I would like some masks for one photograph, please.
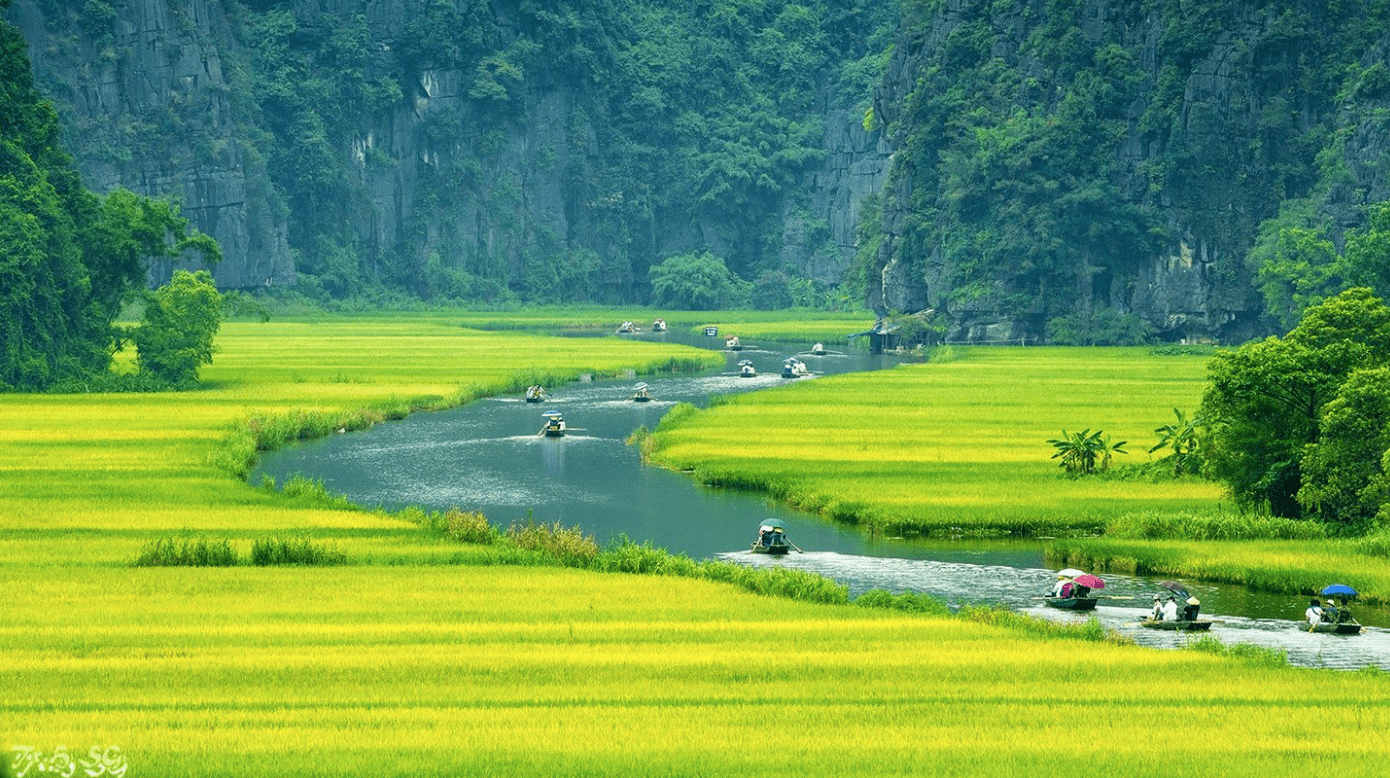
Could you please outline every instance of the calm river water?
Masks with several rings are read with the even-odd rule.
[[[803,353],[811,344],[745,344],[745,350],[727,353],[724,371],[714,374],[580,382],[562,387],[547,387],[552,399],[542,405],[526,403],[520,395],[485,399],[450,411],[420,414],[364,431],[317,440],[265,455],[259,469],[281,482],[296,473],[311,477],[360,504],[479,510],[498,526],[525,519],[583,527],[602,543],[621,533],[696,558],[723,558],[751,565],[784,565],[821,573],[847,584],[853,595],[872,588],[929,593],[956,605],[974,602],[999,603],[1040,617],[1063,620],[1088,618],[1043,607],[1040,595],[1054,581],[1038,541],[909,540],[877,537],[766,501],[757,495],[701,487],[686,475],[643,465],[637,451],[623,442],[638,426],[653,428],[676,401],[704,405],[711,395],[768,389],[826,374],[895,368],[904,359],[852,351],[836,343],[825,357]],[[1296,664],[1342,668],[1390,665],[1390,614],[1359,607],[1357,618],[1369,627],[1358,637],[1309,634],[1296,626],[1307,601],[1230,586],[1189,584],[1203,603],[1203,617],[1219,620],[1211,632],[1225,642],[1247,642],[1286,650]],[[1158,580],[1104,574],[1108,585],[1095,616],[1145,645],[1173,648],[1192,638],[1135,627]],[[806,553],[772,558],[747,552],[759,522],[769,516],[787,521],[789,537]],[[537,436],[544,410],[560,410],[573,431],[562,439]],[[637,335],[719,349],[724,339],[666,333]],[[795,354],[813,371],[809,378],[782,379],[782,360]],[[640,404],[630,400],[637,380],[648,382],[654,401]],[[738,376],[737,362],[751,359],[760,374],[752,379]]]

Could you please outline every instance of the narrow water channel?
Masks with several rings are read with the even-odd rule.
[[[620,533],[695,558],[722,558],[750,565],[786,565],[827,575],[847,585],[853,595],[872,588],[928,593],[952,604],[997,603],[1044,618],[1071,620],[1089,617],[1045,608],[1040,596],[1055,580],[1044,564],[1042,542],[913,540],[873,537],[746,493],[704,488],[685,475],[642,465],[638,452],[624,441],[638,427],[652,428],[677,401],[705,405],[710,396],[768,389],[831,374],[893,368],[907,359],[853,351],[841,344],[827,344],[832,353],[812,356],[805,345],[745,343],[742,351],[726,351],[726,366],[719,373],[589,381],[547,389],[551,398],[543,404],[528,403],[519,395],[489,398],[449,411],[420,414],[361,432],[321,439],[265,455],[253,482],[265,473],[281,481],[300,473],[359,504],[478,510],[501,527],[524,519],[582,527],[603,543]],[[1247,642],[1285,650],[1295,664],[1347,668],[1390,664],[1390,616],[1363,607],[1356,611],[1366,630],[1356,637],[1308,634],[1297,626],[1306,602],[1299,598],[1248,591],[1242,587],[1189,584],[1203,603],[1203,617],[1217,619],[1211,633],[1226,642]],[[1192,639],[1185,635],[1137,628],[1158,581],[1105,574],[1108,584],[1095,616],[1146,646],[1173,647]],[[789,526],[789,536],[805,553],[772,558],[747,552],[759,522],[766,517],[782,518]],[[561,411],[571,432],[557,439],[539,435],[544,411]],[[724,339],[666,333],[638,336],[719,349]],[[812,370],[809,378],[781,378],[783,360],[795,355]],[[631,401],[637,381],[648,383],[653,402]],[[750,359],[759,375],[741,378],[738,363]]]

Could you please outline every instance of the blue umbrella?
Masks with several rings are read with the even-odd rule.
[[[1335,584],[1327,586],[1319,593],[1324,596],[1346,596],[1353,597],[1357,596],[1357,591],[1348,586],[1340,584]]]

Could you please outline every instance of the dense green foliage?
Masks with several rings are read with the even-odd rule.
[[[220,325],[222,316],[222,301],[210,274],[201,270],[194,273],[178,269],[168,284],[149,294],[141,326],[131,331],[131,338],[137,344],[139,369],[172,386],[184,386],[196,383],[198,367],[211,362],[214,351],[213,339]]]
[[[1162,259],[1205,264],[1206,304],[1248,316],[1265,304],[1270,321],[1292,326],[1303,308],[1354,284],[1385,293],[1390,242],[1379,206],[1366,214],[1369,229],[1358,228],[1353,205],[1378,192],[1383,152],[1349,140],[1367,134],[1380,138],[1390,81],[1375,48],[1390,28],[1390,7],[1378,0],[1320,3],[1277,0],[1254,7],[1240,0],[1085,3],[1078,0],[1022,0],[1015,2],[909,3],[903,30],[911,46],[891,100],[875,104],[897,146],[893,179],[883,195],[894,241],[885,253],[868,258],[870,273],[893,261],[937,309],[1002,313],[1055,343],[1135,343],[1151,335],[1130,314],[1137,310],[1176,337],[1183,327],[1152,309],[1150,263]],[[1232,336],[1273,328],[1267,321],[1234,326]]]
[[[1375,517],[1388,492],[1383,458],[1390,445],[1390,397],[1383,382],[1390,362],[1390,308],[1364,288],[1354,288],[1308,310],[1300,324],[1283,338],[1272,338],[1218,354],[1211,363],[1209,386],[1203,398],[1201,413],[1211,430],[1204,458],[1210,474],[1228,485],[1237,501],[1285,517],[1308,516],[1357,528]]]
[[[773,0],[767,2],[566,0],[547,4],[431,0],[400,30],[380,28],[351,5],[332,13],[255,2],[240,9],[243,38],[253,54],[236,70],[236,99],[260,114],[268,136],[253,137],[267,159],[278,197],[291,214],[289,239],[306,294],[322,297],[370,297],[391,289],[430,299],[631,302],[648,298],[648,270],[672,254],[713,255],[745,283],[782,270],[779,249],[785,212],[805,199],[804,173],[821,159],[823,101],[866,104],[898,16],[896,6],[865,1]],[[459,79],[459,94],[423,112],[423,130],[430,159],[398,158],[394,149],[364,143],[362,128],[415,106],[430,83]],[[393,245],[367,245],[354,229],[373,183],[398,177],[418,183],[406,230]],[[517,154],[528,168],[559,172],[571,235],[557,234],[554,223],[534,223],[524,201],[535,196],[515,171]],[[554,147],[521,151],[509,145],[554,91],[566,95],[565,139]]]
[[[114,344],[112,324],[125,298],[144,283],[147,261],[154,257],[177,257],[188,249],[199,251],[209,263],[218,260],[217,244],[199,233],[190,234],[173,204],[117,190],[102,198],[84,189],[59,139],[58,119],[52,105],[41,97],[33,83],[23,41],[14,26],[0,20],[0,158],[0,389],[41,390],[61,381],[78,380],[107,372]]]

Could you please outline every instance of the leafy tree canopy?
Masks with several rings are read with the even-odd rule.
[[[102,198],[84,189],[60,141],[57,114],[35,89],[23,41],[14,26],[0,21],[0,136],[0,390],[43,390],[57,383],[106,373],[114,343],[112,324],[127,296],[143,286],[147,263],[151,258],[180,256],[185,250],[199,251],[207,262],[214,262],[221,256],[213,239],[189,229],[172,204],[117,190]]]
[[[1210,368],[1210,381],[1199,412],[1211,429],[1204,461],[1209,475],[1227,484],[1238,503],[1268,509],[1278,516],[1297,517],[1310,513],[1298,496],[1305,482],[1304,457],[1311,445],[1326,444],[1346,450],[1345,424],[1326,430],[1324,412],[1354,372],[1390,366],[1390,309],[1366,288],[1354,288],[1309,309],[1298,326],[1282,339],[1273,337],[1216,355]],[[1322,492],[1308,491],[1305,498],[1310,504],[1323,501]]]
[[[147,304],[141,325],[131,332],[131,339],[137,344],[140,370],[170,385],[182,387],[196,383],[198,369],[202,364],[211,363],[214,350],[213,339],[220,326],[222,313],[222,301],[211,275],[203,269],[193,273],[177,269],[168,284],[147,295]]]
[[[730,271],[723,260],[706,251],[700,254],[687,254],[670,257],[649,270],[655,305],[690,310],[711,310],[735,306],[743,301],[744,291],[739,281]]]

